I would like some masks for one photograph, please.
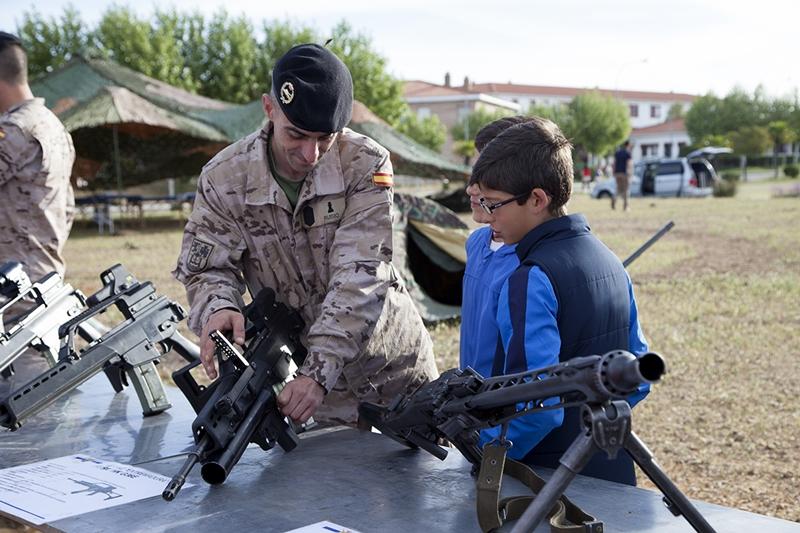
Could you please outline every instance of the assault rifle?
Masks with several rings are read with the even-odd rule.
[[[196,445],[181,468],[161,494],[168,502],[175,498],[195,464],[201,462],[201,476],[209,484],[223,483],[250,442],[256,443],[265,451],[279,444],[287,453],[296,447],[298,439],[293,428],[279,411],[276,398],[285,383],[292,379],[295,371],[305,358],[307,352],[298,339],[305,325],[298,313],[275,301],[273,289],[266,288],[261,290],[244,312],[248,325],[245,332],[246,348],[243,354],[218,330],[210,334],[216,345],[215,353],[219,363],[219,378],[206,388],[197,384],[190,372],[200,362],[195,362],[173,373],[173,378],[198,414],[192,425],[192,429]]]
[[[0,308],[0,376],[7,378],[14,374],[13,362],[29,349],[35,350],[43,356],[50,367],[57,363],[60,342],[58,331],[61,325],[84,310],[86,299],[82,292],[71,287],[55,272],[46,275],[33,284],[19,262],[8,262],[0,266],[0,294],[7,299]],[[78,326],[78,334],[87,342],[91,342],[99,338],[107,329],[99,322],[93,319],[89,319]],[[15,307],[25,307],[22,312],[14,317],[8,317],[8,311]]]
[[[474,465],[480,465],[484,451],[479,446],[479,429],[506,425],[511,419],[536,411],[581,406],[584,430],[560,459],[560,465],[519,519],[512,532],[533,531],[559,498],[572,479],[598,450],[604,450],[612,459],[623,448],[663,493],[668,507],[675,515],[683,514],[696,531],[713,532],[712,528],[654,461],[651,453],[631,430],[629,405],[624,399],[642,384],[657,382],[666,369],[663,359],[655,353],[648,353],[638,358],[628,352],[619,350],[602,355],[579,357],[545,368],[510,375],[484,378],[472,369],[446,371],[438,379],[423,386],[412,394],[398,397],[387,407],[365,402],[359,405],[360,415],[385,435],[411,448],[422,448],[442,460],[448,452],[438,444],[442,438],[448,440]]]
[[[77,387],[102,370],[108,377],[115,391],[119,392],[130,383],[137,393],[145,416],[157,414],[171,407],[154,365],[164,353],[172,349],[188,361],[199,361],[199,348],[177,332],[177,325],[185,316],[185,312],[180,305],[156,294],[151,282],[141,283],[120,264],[101,273],[102,288],[84,301],[88,308],[59,327],[58,336],[61,340],[58,358],[52,367],[0,401],[0,425],[15,430],[22,426],[22,421],[44,409],[60,397]],[[110,330],[94,328],[94,317],[113,306],[122,314],[123,320]],[[90,341],[82,351],[75,346],[76,334]]]

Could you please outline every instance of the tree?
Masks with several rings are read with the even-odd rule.
[[[474,140],[478,131],[486,125],[495,120],[510,115],[510,112],[500,110],[490,111],[481,107],[479,107],[451,127],[450,133],[455,141],[459,141]],[[460,153],[458,155],[465,155]]]
[[[577,95],[569,104],[570,120],[567,128],[568,134],[574,144],[581,146],[593,154],[602,155],[608,153],[630,136],[631,128],[627,106],[621,101],[594,91]]]
[[[773,142],[767,129],[761,126],[744,126],[729,135],[735,152],[741,154],[750,156],[755,155],[760,155],[767,151]]]
[[[28,55],[29,73],[29,78],[35,78],[50,72],[68,62],[77,54],[90,55],[95,46],[93,36],[88,33],[78,12],[69,4],[57,21],[53,16],[46,20],[35,10],[23,14],[22,24],[17,28],[17,33],[22,41]]]
[[[778,178],[778,152],[785,144],[794,142],[795,138],[794,133],[787,122],[782,120],[771,121],[767,126],[767,130],[772,140],[773,154],[773,162],[775,170],[775,178]]]
[[[558,104],[551,106],[547,106],[540,104],[532,104],[527,111],[527,116],[536,116],[548,119],[556,123],[568,139],[571,135],[572,121],[571,112],[569,106],[564,104]]]
[[[256,71],[258,48],[253,29],[247,18],[243,15],[236,18],[229,18],[226,12],[221,9],[216,12],[207,25],[205,33],[205,64],[206,72],[201,94],[214,98],[236,103],[245,103],[258,99],[265,89],[264,80],[257,79]]]
[[[269,92],[271,88],[271,73],[278,59],[294,46],[301,43],[318,42],[319,38],[313,28],[307,26],[293,27],[289,20],[281,21],[277,20],[263,24],[264,39],[259,45],[259,52],[257,62],[257,77],[263,84],[264,92]]]
[[[331,42],[328,48],[338,55],[350,70],[354,84],[354,97],[365,105],[372,111],[391,125],[395,125],[408,107],[402,96],[402,82],[388,73],[385,59],[372,49],[371,39],[361,33],[354,33],[349,24],[343,20],[334,27],[331,33]]]
[[[711,92],[696,99],[686,114],[685,123],[687,131],[694,144],[700,144],[700,140],[711,135],[727,134],[729,130],[723,131],[718,119],[720,115],[720,110],[722,106],[722,101]]]
[[[463,156],[464,160],[464,165],[470,165],[470,159],[476,155],[477,151],[474,139],[466,140],[455,141],[453,151],[457,155]]]
[[[667,114],[667,120],[675,120],[685,118],[685,112],[683,104],[678,102],[674,102],[670,107]]]
[[[446,139],[446,128],[435,114],[421,119],[416,114],[409,110],[400,119],[397,126],[397,130],[411,138],[417,142],[435,151],[440,151]]]

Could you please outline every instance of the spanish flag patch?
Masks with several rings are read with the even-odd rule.
[[[381,172],[377,172],[373,174],[373,181],[374,185],[384,187],[393,187],[393,176],[391,173]]]

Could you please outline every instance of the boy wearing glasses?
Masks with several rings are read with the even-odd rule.
[[[501,284],[495,320],[501,344],[491,357],[491,375],[516,373],[552,365],[580,356],[602,354],[615,349],[624,349],[639,355],[648,350],[640,327],[631,282],[619,259],[592,234],[583,215],[567,215],[566,205],[571,193],[573,171],[571,145],[554,123],[534,116],[526,122],[507,128],[486,145],[474,167],[471,182],[477,183],[483,195],[478,204],[489,214],[492,233],[506,245],[514,245],[520,264]],[[511,421],[506,438],[514,443],[507,456],[532,464],[556,468],[560,458],[580,431],[578,407],[564,410],[542,411]],[[602,453],[594,457],[580,474],[635,485],[633,462],[627,454],[622,453],[610,461]],[[500,428],[493,428],[481,434],[483,444],[500,435]],[[644,387],[628,401],[633,405],[644,397],[648,387]]]

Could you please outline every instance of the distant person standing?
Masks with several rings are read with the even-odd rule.
[[[629,208],[628,202],[629,200],[629,185],[632,172],[632,164],[631,143],[628,139],[615,153],[614,174],[616,182],[616,192],[612,199],[611,205],[612,209],[616,209],[616,201],[618,196],[623,197],[623,208],[626,212]]]
[[[65,268],[62,251],[72,225],[74,213],[74,195],[70,180],[75,153],[71,137],[57,117],[45,106],[43,98],[34,98],[27,80],[27,56],[20,40],[14,35],[0,31],[0,200],[0,263],[14,260],[23,264],[30,278],[35,281],[53,270],[64,276]]]

